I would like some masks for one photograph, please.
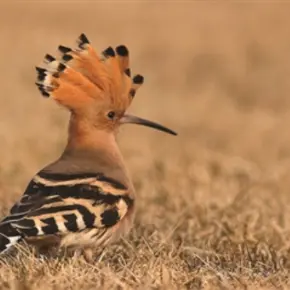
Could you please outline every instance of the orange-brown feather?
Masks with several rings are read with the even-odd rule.
[[[54,99],[59,103],[64,106],[70,109],[75,111],[76,110],[81,109],[88,105],[89,102],[92,102],[92,99],[90,99],[88,93],[82,89],[82,88],[68,82],[59,78],[56,82],[58,86],[57,87],[57,88],[53,90],[51,94]]]
[[[88,94],[89,97],[95,98],[101,95],[101,90],[96,86],[88,79],[83,75],[80,73],[69,67],[68,67],[61,73],[60,74],[60,79],[70,83],[78,87]]]
[[[67,54],[72,56],[72,59],[68,61],[69,66],[73,68],[81,73],[102,90],[108,90],[109,76],[106,67],[97,54],[91,45],[88,44],[85,49],[81,50],[73,51]]]
[[[118,61],[116,57],[114,56],[115,57],[110,57],[106,58],[104,62],[106,63],[111,77],[110,96],[112,99],[112,101],[114,101],[118,100],[118,96],[120,98],[123,91],[122,82],[122,75],[120,70]]]

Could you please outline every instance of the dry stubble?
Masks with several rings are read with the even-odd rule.
[[[1,50],[0,65],[2,69],[0,108],[1,164],[0,173],[1,215],[6,214],[10,206],[19,198],[31,176],[40,168],[60,154],[66,139],[67,114],[50,101],[42,99],[34,86],[34,65],[38,65],[45,52],[53,53],[58,44],[70,45],[80,32],[85,32],[98,50],[112,44],[126,43],[131,49],[132,70],[145,75],[146,83],[134,101],[131,111],[142,116],[161,121],[179,132],[177,139],[142,128],[124,128],[120,135],[120,143],[135,183],[139,201],[135,228],[127,238],[109,248],[101,261],[92,265],[78,258],[57,258],[49,256],[38,257],[24,246],[16,256],[0,261],[0,289],[81,289],[226,289],[237,288],[258,289],[285,288],[289,287],[290,187],[290,135],[289,131],[290,117],[289,79],[290,73],[289,3],[263,3],[257,4],[243,3],[227,4],[188,2],[164,2],[147,3],[143,1],[127,2],[93,3],[63,2],[38,2],[1,4],[0,14]]]

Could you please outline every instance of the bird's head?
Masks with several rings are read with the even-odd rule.
[[[143,84],[144,78],[140,75],[136,75],[132,77],[129,65],[129,51],[123,44],[114,49],[110,47],[103,51],[101,57],[97,54],[84,34],[81,34],[78,40],[78,45],[76,49],[72,49],[64,46],[59,46],[60,58],[58,60],[50,55],[45,56],[46,69],[37,67],[38,76],[36,84],[43,95],[54,99],[60,104],[70,110],[73,116],[77,119],[81,121],[82,125],[94,128],[111,133],[115,133],[121,124],[130,123],[147,126],[176,136],[175,132],[157,123],[125,113],[132,102],[139,87]]]

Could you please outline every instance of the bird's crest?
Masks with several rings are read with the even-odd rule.
[[[77,48],[73,49],[60,45],[58,49],[60,53],[60,58],[58,59],[48,54],[45,57],[44,61],[48,67],[44,68],[36,67],[38,74],[37,82],[36,83],[43,96],[47,97],[52,96],[57,102],[71,110],[76,112],[94,103],[109,103],[121,110],[125,111],[128,107],[134,97],[137,90],[143,82],[143,78],[140,74],[131,78],[129,62],[129,52],[126,46],[122,45],[118,46],[114,49],[109,47],[103,51],[101,56],[94,50],[85,34],[81,34],[77,41]]]

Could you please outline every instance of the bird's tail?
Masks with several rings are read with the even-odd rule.
[[[0,254],[4,253],[6,251],[17,243],[23,238],[22,234],[15,229],[10,223],[2,223],[4,224],[0,224]]]

